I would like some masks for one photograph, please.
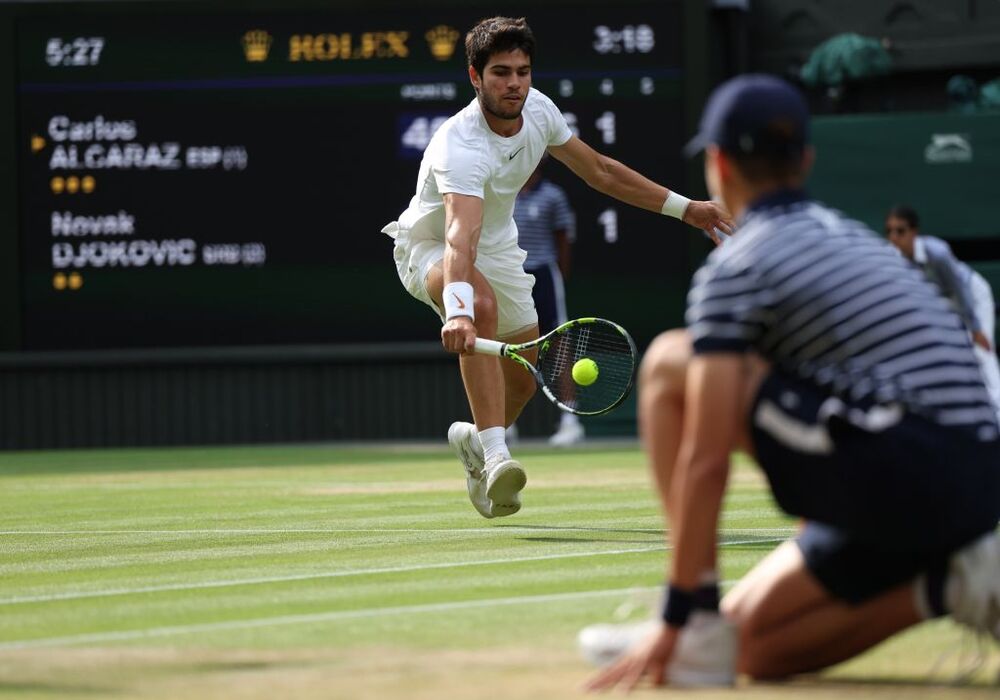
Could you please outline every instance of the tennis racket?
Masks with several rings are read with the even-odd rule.
[[[519,344],[507,344],[499,341],[477,338],[475,342],[475,352],[499,356],[516,362],[532,373],[545,396],[562,410],[579,415],[597,415],[609,412],[622,403],[633,386],[637,354],[635,343],[626,330],[613,322],[597,318],[579,318],[560,325],[554,330],[531,342]],[[597,364],[598,374],[593,383],[582,385],[573,380],[573,366],[579,361],[588,358]],[[536,366],[518,353],[537,347],[539,351]]]

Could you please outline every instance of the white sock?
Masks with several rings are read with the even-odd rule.
[[[505,440],[505,429],[502,425],[479,431],[478,435],[482,445],[484,457],[484,463],[489,464],[497,461],[508,460],[511,456]]]

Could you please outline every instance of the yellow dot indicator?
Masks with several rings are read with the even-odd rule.
[[[79,290],[83,285],[83,279],[81,275],[76,272],[72,272],[68,277],[68,285],[69,289],[74,290]]]
[[[92,193],[96,187],[96,179],[92,176],[88,175],[81,178],[81,187],[82,191],[86,194]]]
[[[65,182],[63,178],[58,176],[51,179],[50,184],[51,189],[54,194],[60,194],[64,191],[65,187]]]
[[[71,194],[75,194],[79,189],[80,183],[79,179],[75,176],[71,176],[66,179],[66,189],[67,193]]]
[[[32,135],[30,143],[32,152],[36,153],[45,148],[46,142],[44,138],[40,136],[36,135]]]
[[[65,274],[61,273],[56,273],[53,278],[52,282],[54,289],[61,291],[65,289],[67,285],[67,278]]]

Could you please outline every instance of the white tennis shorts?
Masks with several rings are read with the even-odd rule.
[[[510,337],[537,325],[538,318],[531,292],[536,278],[524,271],[523,264],[527,254],[517,246],[516,240],[512,240],[509,246],[496,250],[478,251],[475,266],[491,285],[497,300],[498,316],[498,339]],[[445,246],[443,241],[431,239],[411,240],[407,231],[394,222],[384,228],[383,232],[395,239],[394,258],[400,280],[405,288],[413,297],[426,304],[444,321],[443,311],[433,302],[426,290],[426,278],[432,267],[444,258]]]

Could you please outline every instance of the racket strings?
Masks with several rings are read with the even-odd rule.
[[[567,407],[579,413],[601,413],[618,404],[631,388],[635,367],[634,347],[630,339],[615,324],[598,320],[570,326],[555,335],[539,354],[538,367],[543,376],[545,384],[556,398]],[[598,376],[592,385],[579,385],[572,379],[572,368],[580,359],[592,359],[598,367]]]

